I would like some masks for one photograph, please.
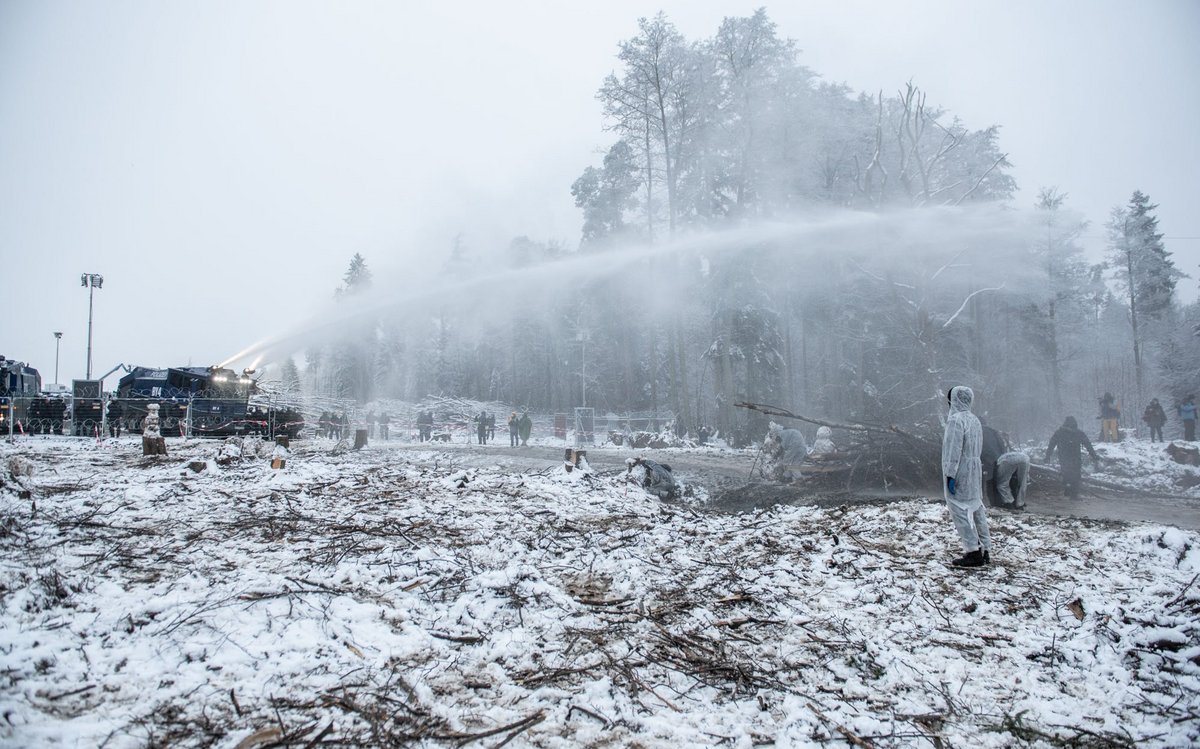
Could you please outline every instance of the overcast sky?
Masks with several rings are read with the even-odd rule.
[[[326,305],[355,251],[383,278],[413,262],[443,258],[457,233],[481,253],[518,235],[576,243],[581,222],[568,188],[610,143],[594,92],[614,66],[617,42],[636,33],[636,18],[664,10],[689,39],[711,36],[725,15],[748,15],[762,2],[513,2],[60,2],[0,0],[0,270],[8,312],[0,320],[0,354],[28,361],[53,381],[55,330],[63,331],[60,382],[84,376],[88,293],[78,284],[81,272],[103,273],[106,283],[96,294],[93,370],[98,375],[119,362],[161,366],[212,364]],[[1183,271],[1182,297],[1194,300],[1200,271],[1200,44],[1200,1],[889,1],[790,2],[766,7],[782,35],[796,39],[803,62],[826,79],[891,94],[910,79],[973,129],[998,124],[1021,191],[1017,204],[1030,205],[1040,186],[1056,186],[1093,222],[1088,249],[1099,254],[1108,211],[1139,188],[1159,204],[1160,228]]]

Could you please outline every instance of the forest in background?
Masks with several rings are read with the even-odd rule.
[[[709,424],[736,445],[762,438],[762,416],[734,407],[740,401],[764,402],[830,420],[909,424],[938,419],[944,392],[957,383],[973,386],[988,421],[1017,439],[1042,439],[1070,413],[1090,432],[1100,395],[1111,391],[1123,409],[1122,427],[1135,427],[1150,397],[1170,407],[1200,389],[1200,302],[1181,306],[1175,288],[1183,278],[1162,239],[1151,198],[1134,189],[1104,223],[1110,253],[1103,263],[1088,263],[1078,241],[1089,225],[1054,187],[1042,189],[1034,206],[1013,206],[1015,186],[996,124],[975,131],[931,102],[915,83],[901,81],[896,92],[859,93],[825,81],[800,62],[797,48],[762,11],[724,20],[711,38],[688,41],[663,14],[639,21],[636,35],[618,44],[618,67],[597,90],[613,140],[599,164],[587,168],[570,187],[584,222],[578,246],[518,236],[503,248],[472,248],[458,237],[448,251],[441,277],[453,283],[478,281],[487,305],[430,303],[390,310],[377,305],[340,329],[337,340],[306,348],[303,372],[285,360],[282,377],[313,394],[367,400],[452,395],[547,412],[585,405],[613,413],[671,413],[680,435]],[[348,309],[378,292],[366,259],[355,254],[335,296]]]

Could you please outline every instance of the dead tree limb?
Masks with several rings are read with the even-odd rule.
[[[846,424],[827,421],[793,413],[788,410],[764,404],[741,402],[734,406],[760,412],[768,416],[776,416],[794,419],[822,426],[854,432],[875,433],[891,435],[898,435],[919,442],[934,444],[932,440],[918,435],[913,434],[894,425],[862,424],[864,423]]]

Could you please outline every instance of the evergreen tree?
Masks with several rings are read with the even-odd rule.
[[[281,387],[284,393],[292,394],[300,392],[301,388],[301,381],[299,371],[293,358],[289,356],[282,364],[280,370],[280,381]]]
[[[373,396],[375,380],[373,362],[375,358],[376,336],[374,320],[356,320],[348,324],[349,328],[337,343],[333,345],[331,356],[331,391],[335,397],[356,399],[361,402],[369,400]],[[343,278],[344,286],[335,289],[335,299],[344,304],[351,302],[353,298],[371,287],[372,274],[361,254],[355,253]]]
[[[355,253],[351,259],[349,267],[344,276],[344,288],[343,293],[351,294],[361,292],[370,288],[374,276],[367,266],[364,258],[359,253]]]
[[[1137,395],[1140,402],[1144,394],[1144,360],[1148,330],[1152,330],[1155,322],[1163,320],[1171,311],[1175,286],[1182,274],[1175,266],[1162,241],[1163,235],[1157,231],[1157,217],[1152,214],[1157,204],[1151,204],[1148,196],[1135,190],[1127,206],[1114,208],[1108,225],[1110,252],[1110,263],[1127,298],[1136,377]]]

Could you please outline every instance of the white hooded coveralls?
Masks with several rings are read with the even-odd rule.
[[[957,386],[950,391],[950,412],[946,422],[942,453],[942,477],[953,477],[956,483],[956,494],[951,496],[944,486],[946,500],[968,510],[982,503],[982,468],[980,458],[982,447],[982,428],[978,418],[970,411],[973,400],[973,392],[969,387]]]
[[[950,391],[950,411],[946,423],[942,454],[943,492],[964,548],[967,552],[990,549],[990,537],[983,503],[981,454],[982,448],[982,428],[978,418],[970,412],[974,394],[969,387],[957,386]],[[957,493],[950,495],[945,480],[948,476],[955,479]]]
[[[836,447],[832,441],[832,433],[829,427],[822,426],[817,429],[816,438],[810,454],[815,456],[836,453]]]

